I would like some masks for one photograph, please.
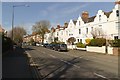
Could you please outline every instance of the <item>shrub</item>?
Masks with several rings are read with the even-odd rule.
[[[102,38],[95,38],[97,39],[92,39],[88,45],[89,46],[99,46],[99,47],[107,45],[106,44],[106,39]]]
[[[115,39],[117,40],[109,40],[109,44],[113,47],[120,47],[120,39]]]
[[[85,40],[87,45],[88,44],[89,44],[91,40],[92,39],[87,39]]]
[[[76,46],[79,48],[85,48],[86,46],[86,45],[80,42],[75,44],[77,45]]]

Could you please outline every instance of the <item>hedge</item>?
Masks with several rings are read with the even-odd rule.
[[[120,39],[115,39],[117,40],[110,40],[108,41],[111,46],[114,47],[120,47]]]
[[[76,46],[79,48],[85,48],[86,46],[86,45],[80,42],[75,44],[77,45]]]
[[[97,39],[92,39],[88,45],[89,46],[99,46],[99,47],[107,45],[106,44],[106,39],[102,38],[95,38]]]

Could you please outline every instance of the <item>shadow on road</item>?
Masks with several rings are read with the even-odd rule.
[[[35,49],[27,47],[24,47],[25,52],[26,51],[35,50]]]
[[[44,73],[41,75],[43,76],[42,79],[43,79],[51,78],[60,79],[62,75],[63,77],[68,70],[69,72],[69,69],[73,67],[74,64],[79,63],[79,61],[75,59],[77,59],[78,58],[73,58],[73,59],[66,62],[60,62],[59,60],[53,59],[46,59],[48,60],[41,58],[36,58],[36,61],[34,58],[34,62],[35,61],[39,64],[43,64],[41,65],[40,66],[40,70],[39,68],[40,73]],[[77,76],[77,73],[74,73],[74,76],[76,74]],[[65,78],[64,76],[63,78]]]

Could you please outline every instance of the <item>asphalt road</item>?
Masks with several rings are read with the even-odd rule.
[[[90,52],[75,50],[70,50],[67,52],[60,52],[45,48],[43,47],[29,46],[25,48],[26,52],[31,56],[33,61],[37,64],[39,65],[38,70],[39,70],[39,74],[41,75],[43,79],[50,78],[82,78],[100,78],[108,80],[113,80],[111,79],[116,78],[118,77],[118,58],[117,56],[113,56],[101,54]]]

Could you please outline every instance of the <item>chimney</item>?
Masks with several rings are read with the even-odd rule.
[[[64,23],[64,27],[67,28],[68,27],[68,23],[66,23],[68,22]]]
[[[88,11],[83,11],[82,14],[82,18],[84,22],[87,22],[89,17],[89,15]]]
[[[60,27],[60,25],[57,25],[58,30]]]
[[[54,26],[53,28],[52,26],[51,31],[55,32]]]
[[[120,6],[120,0],[118,0],[114,3],[117,4],[119,4]]]

